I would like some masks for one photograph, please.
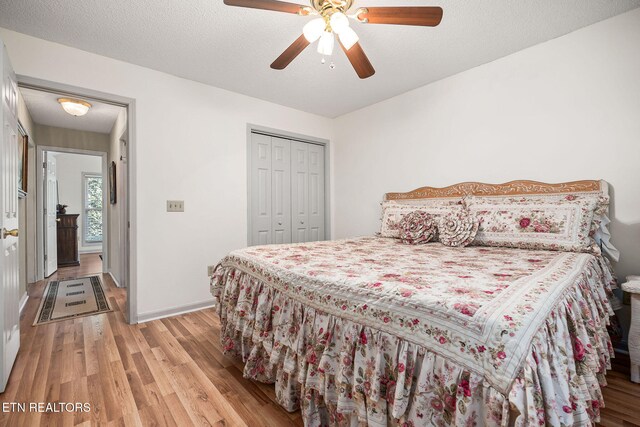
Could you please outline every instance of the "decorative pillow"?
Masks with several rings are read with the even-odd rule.
[[[418,199],[420,200],[400,201],[386,201],[382,202],[382,221],[380,233],[380,237],[385,237],[400,238],[400,222],[404,216],[412,212],[417,211],[424,212],[429,214],[436,219],[442,215],[450,211],[452,206],[460,205],[460,199]]]
[[[592,236],[600,225],[601,218],[596,213],[603,203],[599,196],[594,194],[575,195],[571,194],[554,194],[550,195],[542,195],[507,197],[472,197],[468,207],[481,220],[475,243],[479,245],[582,252],[601,253]]]
[[[457,247],[458,246],[465,247],[472,243],[478,231],[479,225],[478,218],[471,212],[467,208],[457,209],[441,217],[438,224],[439,239],[444,245]]]
[[[618,249],[610,242],[611,235],[608,229],[608,225],[611,221],[609,219],[607,215],[602,215],[599,227],[594,234],[594,238],[595,242],[602,250],[606,254],[614,261],[619,262],[620,253]],[[593,222],[596,222],[595,218]]]
[[[615,261],[619,261],[620,252],[610,241],[611,235],[608,229],[608,225],[612,221],[608,218],[609,206],[610,200],[608,194],[603,194],[598,198],[598,202],[594,214],[590,235],[594,240],[597,246],[611,258]]]
[[[437,226],[435,218],[431,214],[421,211],[413,211],[402,218],[400,222],[400,238],[403,243],[411,244],[413,245],[426,243],[433,240],[437,232]]]

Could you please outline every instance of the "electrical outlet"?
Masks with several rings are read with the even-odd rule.
[[[176,200],[167,200],[167,212],[184,212],[184,201]]]
[[[214,275],[215,267],[217,266],[208,266],[207,269],[207,273],[208,277],[210,277]]]

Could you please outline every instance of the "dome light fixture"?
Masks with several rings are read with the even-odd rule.
[[[57,101],[60,103],[65,112],[73,116],[82,116],[86,115],[89,110],[92,106],[91,104],[85,101],[77,99],[67,98],[59,98]]]

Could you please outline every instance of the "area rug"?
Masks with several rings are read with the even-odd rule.
[[[58,281],[51,281],[44,290],[43,297],[33,325],[38,325],[111,311],[110,307],[98,276],[69,279]]]

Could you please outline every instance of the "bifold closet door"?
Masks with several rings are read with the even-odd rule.
[[[292,242],[297,243],[324,240],[324,199],[325,195],[324,180],[324,146],[294,141],[291,141],[291,195],[292,217]]]
[[[251,147],[251,225],[251,243],[254,245],[263,245],[272,243],[272,206],[271,161],[271,137],[258,134],[252,134]]]
[[[324,173],[325,169],[324,160],[325,159],[324,146],[312,144],[307,144],[309,153],[309,241],[318,241],[325,240],[325,177]]]
[[[272,205],[272,242],[276,244],[291,243],[291,166],[290,153],[291,141],[284,139],[275,137],[271,137],[272,171],[272,193],[271,197]]]
[[[262,245],[276,243],[291,243],[291,177],[290,140],[253,133],[251,141],[251,228],[251,245]]]
[[[324,146],[253,133],[251,139],[250,167],[251,193],[251,217],[250,244],[257,245],[292,243],[325,240],[325,201]]]

